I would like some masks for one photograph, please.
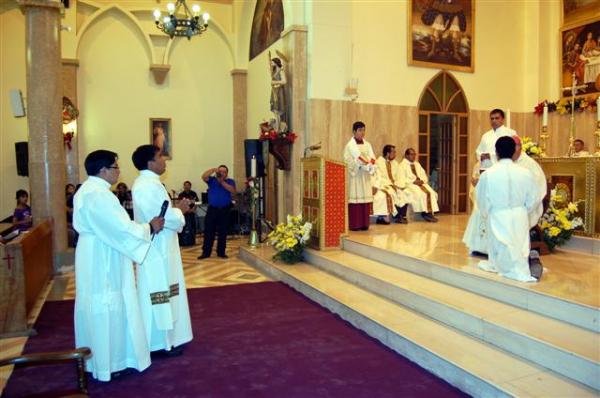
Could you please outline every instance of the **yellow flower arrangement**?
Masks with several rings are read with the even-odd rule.
[[[302,253],[310,237],[310,232],[313,225],[309,222],[303,222],[302,215],[294,216],[288,215],[286,222],[278,224],[274,230],[268,234],[269,243],[274,247],[277,252],[273,257],[274,260],[281,260],[288,264],[292,264],[302,260]]]
[[[529,137],[523,137],[521,141],[522,143],[522,152],[524,152],[528,155],[532,157],[537,157],[541,156],[542,152],[537,142],[535,142]]]
[[[551,251],[557,246],[563,245],[572,235],[574,230],[582,227],[583,223],[581,217],[576,217],[575,214],[578,213],[578,202],[567,202],[563,196],[557,194],[556,190],[551,190],[549,206],[540,220],[539,225],[543,233],[544,240]]]

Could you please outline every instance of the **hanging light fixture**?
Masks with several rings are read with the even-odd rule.
[[[208,21],[210,17],[208,13],[200,14],[200,7],[197,3],[193,5],[191,11],[184,0],[177,0],[176,3],[167,3],[167,15],[161,18],[161,13],[159,9],[154,10],[153,14],[155,18],[155,23],[157,27],[171,38],[178,36],[183,36],[189,39],[193,36],[201,34],[207,30],[208,25]]]

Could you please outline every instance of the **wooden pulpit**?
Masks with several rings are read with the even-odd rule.
[[[304,219],[313,223],[309,246],[318,250],[336,249],[341,248],[341,237],[347,234],[348,228],[348,212],[346,186],[346,167],[344,163],[319,156],[312,156],[301,160],[302,172],[301,194],[302,198],[302,214]]]
[[[47,220],[28,231],[20,235],[5,245],[0,245],[0,338],[31,334],[31,329],[27,322],[28,316],[40,294],[50,279],[53,268],[52,233],[52,223]]]

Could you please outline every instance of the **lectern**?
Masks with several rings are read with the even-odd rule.
[[[341,237],[347,234],[348,228],[348,211],[346,187],[346,165],[342,162],[336,161],[320,156],[314,156],[302,159],[302,181],[301,185],[302,205],[302,213],[304,220],[312,222],[313,226],[309,243],[310,247],[321,250],[336,249],[341,248]]]

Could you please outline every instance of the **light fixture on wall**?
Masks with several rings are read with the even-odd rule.
[[[194,4],[191,9],[187,5],[184,0],[177,0],[176,3],[167,3],[167,11],[168,15],[164,16],[161,21],[161,13],[159,9],[154,10],[153,14],[155,18],[155,23],[157,27],[171,38],[176,36],[185,37],[189,40],[192,36],[201,34],[207,30],[210,15],[207,13],[200,14],[200,5]]]

